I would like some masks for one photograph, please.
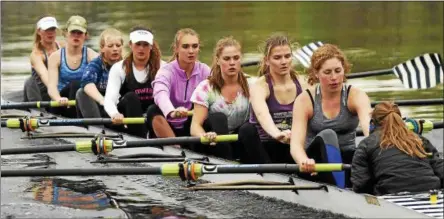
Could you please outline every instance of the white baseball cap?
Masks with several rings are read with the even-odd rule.
[[[37,22],[37,28],[44,30],[46,30],[53,27],[58,28],[57,20],[53,17],[45,17],[41,19]]]
[[[154,37],[152,33],[148,31],[144,30],[136,30],[130,33],[130,40],[132,43],[136,43],[142,41],[149,43],[151,45],[153,45],[153,39]]]

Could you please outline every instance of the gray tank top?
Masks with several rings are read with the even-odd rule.
[[[319,85],[315,88],[315,98],[313,101],[313,97],[310,91],[307,88],[307,91],[311,99],[313,106],[313,116],[308,122],[306,143],[305,144],[305,148],[307,148],[317,134],[323,130],[327,129],[331,129],[336,132],[338,137],[338,141],[339,145],[342,150],[354,150],[356,146],[355,140],[356,136],[356,129],[359,123],[358,116],[349,111],[347,104],[348,96],[351,86],[346,87],[345,83],[342,89],[341,96],[340,112],[335,118],[331,119],[326,118],[323,113],[322,108],[322,97]]]

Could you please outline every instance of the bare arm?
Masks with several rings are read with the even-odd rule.
[[[290,152],[292,156],[296,163],[301,164],[302,161],[308,159],[305,149],[305,146],[307,128],[307,124],[309,119],[313,113],[313,109],[311,101],[309,96],[307,92],[303,92],[302,94],[297,97],[294,103],[293,112],[292,127],[290,147]]]
[[[100,92],[98,90],[95,84],[93,83],[88,83],[84,88],[84,92],[90,97],[95,100],[95,101],[101,105],[104,105],[104,98]]]
[[[363,91],[358,88],[352,86],[350,92],[349,97],[348,104],[352,112],[356,112],[358,116],[361,128],[363,131],[364,136],[368,136],[369,134],[369,127],[371,116],[372,109],[370,100],[367,94]]]
[[[269,112],[269,109],[267,105],[266,100],[270,92],[267,84],[264,77],[260,77],[251,87],[250,94],[250,100],[253,110],[258,121],[261,126],[271,137],[276,138],[281,132],[276,126]]]
[[[60,54],[60,50],[57,51],[51,54],[48,60],[48,83],[49,81],[47,88],[48,89],[48,93],[52,100],[58,101],[61,97],[57,87],[59,78],[60,55]]]
[[[33,51],[30,56],[30,60],[31,64],[40,78],[43,83],[47,88],[48,86],[49,81],[48,76],[48,70],[43,61],[41,55],[37,54],[39,53],[35,51]]]
[[[203,127],[204,120],[207,118],[208,114],[208,108],[202,105],[194,103],[193,115],[190,130],[190,134],[193,136],[199,137],[206,133]]]
[[[88,63],[95,58],[99,56],[99,53],[98,53],[92,49],[91,48],[87,48],[87,53]]]

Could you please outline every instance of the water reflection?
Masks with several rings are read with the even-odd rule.
[[[33,192],[33,198],[38,201],[45,203],[78,209],[89,209],[102,210],[107,208],[116,207],[112,198],[106,194],[105,187],[102,182],[92,179],[80,181],[75,181],[59,178],[35,178],[31,180],[34,184],[30,190]]]

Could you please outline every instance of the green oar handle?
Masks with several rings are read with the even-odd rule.
[[[55,107],[70,106],[76,106],[76,101],[74,100],[69,100],[67,105],[61,105],[60,102],[56,101],[50,101],[49,104],[50,107]],[[37,102],[37,108],[40,108],[43,103],[44,102]],[[45,107],[44,105],[43,107]]]
[[[123,118],[123,124],[145,124],[146,118],[142,117],[136,117],[132,118]]]
[[[227,135],[220,135],[216,136],[215,142],[231,142],[238,141],[238,135],[236,134],[231,134]],[[200,143],[206,144],[210,143],[210,140],[208,138],[202,137],[200,139]]]

